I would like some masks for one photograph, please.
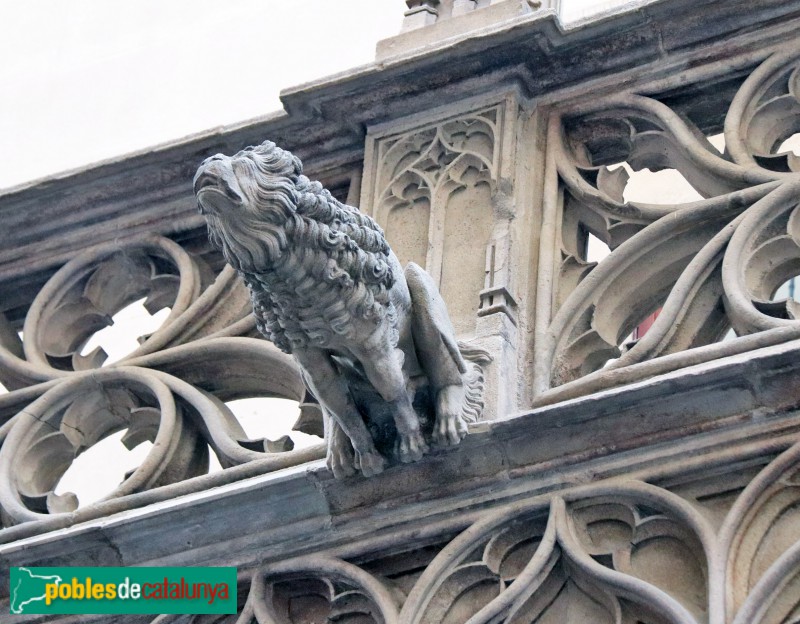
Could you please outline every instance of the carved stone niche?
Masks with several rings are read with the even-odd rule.
[[[512,280],[513,221],[516,215],[513,196],[515,133],[519,107],[514,93],[492,101],[470,102],[455,111],[451,108],[421,117],[414,117],[369,129],[367,141],[360,208],[374,217],[385,230],[387,239],[402,263],[412,261],[423,267],[432,277],[447,305],[457,336],[490,352],[494,361],[487,373],[487,414],[510,412],[512,389],[503,389],[510,376],[492,378],[499,371],[516,366],[517,305]]]

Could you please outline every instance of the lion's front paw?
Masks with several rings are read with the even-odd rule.
[[[326,462],[328,468],[337,479],[348,477],[353,475],[357,472],[357,467],[355,453],[349,439],[346,437],[338,426],[334,426],[334,431],[332,432],[328,447]]]
[[[357,471],[352,450],[348,452],[344,452],[329,449],[326,461],[327,466],[333,474],[335,478],[340,479],[354,475]]]
[[[396,449],[397,456],[401,462],[407,463],[419,461],[428,450],[428,447],[420,430],[416,429],[409,432],[399,432]]]
[[[364,476],[367,477],[381,473],[385,467],[385,459],[376,451],[372,451],[365,453],[356,453],[356,464]]]

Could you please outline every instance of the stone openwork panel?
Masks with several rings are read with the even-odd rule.
[[[0,499],[5,527],[42,519],[67,521],[81,502],[71,493],[55,494],[56,486],[75,458],[111,434],[123,431],[122,444],[131,449],[148,440],[153,444],[145,459],[99,502],[80,509],[88,518],[136,505],[129,496],[207,474],[211,452],[223,468],[254,462],[265,472],[322,457],[322,447],[293,451],[290,440],[250,440],[225,402],[250,397],[279,397],[301,402],[306,392],[294,361],[268,342],[257,338],[248,293],[235,272],[227,267],[216,278],[206,262],[165,237],[153,237],[103,247],[77,256],[49,280],[30,306],[21,337],[6,326],[2,348],[2,382],[11,392],[0,396],[2,447],[0,451]],[[169,312],[159,329],[139,339],[139,346],[119,360],[104,366],[107,356],[102,347],[87,350],[86,345],[98,331],[112,324],[115,313],[139,299],[152,314],[166,308]],[[160,490],[162,500],[177,494],[169,488]],[[221,482],[233,478],[219,472]],[[211,482],[188,489],[209,487]]]
[[[791,142],[800,130],[800,55],[793,45],[734,77],[734,89],[720,79],[691,96],[629,92],[585,102],[550,117],[549,143],[552,154],[550,175],[557,177],[560,197],[545,197],[545,210],[560,214],[555,248],[542,247],[542,266],[552,266],[553,278],[539,274],[540,296],[549,299],[550,319],[540,319],[543,330],[536,338],[536,402],[547,403],[659,373],[800,337],[797,302],[781,288],[800,272],[799,196],[800,166]],[[651,178],[651,195],[638,200],[632,192],[639,170],[671,172],[673,177],[663,185]],[[596,243],[605,244],[611,253],[597,261],[586,253]]]

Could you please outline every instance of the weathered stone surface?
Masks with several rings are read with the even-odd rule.
[[[516,3],[439,2],[442,22],[398,36],[411,47],[367,67],[283,93],[286,113],[15,191],[0,199],[8,244],[0,255],[0,285],[8,318],[0,326],[0,375],[14,391],[0,398],[1,559],[5,566],[23,563],[235,564],[245,572],[238,621],[314,622],[346,619],[384,623],[653,622],[775,624],[797,620],[800,571],[798,520],[800,328],[797,303],[775,293],[800,270],[798,162],[786,140],[800,132],[800,1],[635,2],[625,11],[563,31],[548,12],[488,20]],[[487,415],[456,448],[432,451],[418,462],[390,467],[372,478],[335,479],[322,460],[323,448],[296,452],[245,437],[221,401],[262,393],[305,401],[303,382],[293,360],[256,336],[244,288],[222,261],[206,244],[191,194],[190,175],[198,162],[217,151],[232,152],[268,137],[297,153],[337,199],[364,211],[383,227],[401,259],[424,265],[451,310],[458,338],[493,355],[485,370]],[[159,436],[174,443],[150,456],[108,500],[70,512],[75,501],[50,492],[77,450],[136,420],[132,437]],[[100,369],[102,354],[80,354],[87,337],[133,295],[173,307],[171,319],[120,364]],[[635,183],[642,169],[673,170],[670,191],[685,183],[694,199],[633,198]],[[209,446],[227,470],[204,476]],[[589,257],[596,240],[609,246],[607,257]],[[447,38],[425,43],[425,36],[452,28]]]

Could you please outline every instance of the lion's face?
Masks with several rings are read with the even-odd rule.
[[[284,237],[280,231],[294,212],[296,181],[302,171],[299,160],[270,142],[244,150],[231,157],[220,154],[210,157],[203,162],[194,178],[194,188],[200,212],[205,216],[212,241],[222,248],[228,261],[236,267],[245,270],[266,270],[280,254]]]
[[[223,216],[240,210],[245,202],[245,198],[234,169],[233,158],[218,154],[205,160],[197,171],[194,180],[194,189],[198,202],[200,213],[206,215]]]

